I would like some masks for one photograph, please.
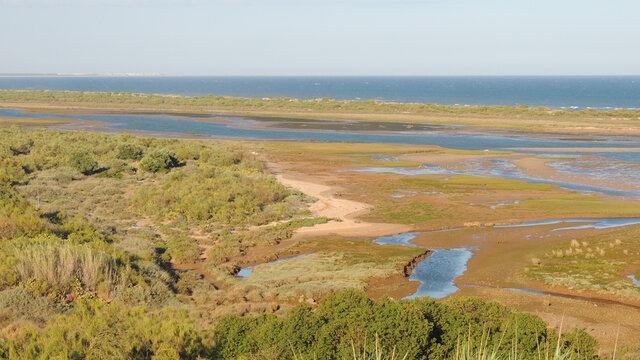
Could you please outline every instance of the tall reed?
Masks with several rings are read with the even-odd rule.
[[[34,279],[44,282],[51,286],[63,291],[68,289],[75,283],[79,281],[85,290],[96,291],[100,289],[109,290],[118,282],[120,272],[116,262],[109,254],[92,248],[88,245],[80,245],[69,243],[48,244],[44,243],[17,245],[11,250],[16,261],[16,270],[20,278],[24,282]]]

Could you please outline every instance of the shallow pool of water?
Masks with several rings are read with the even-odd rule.
[[[406,167],[365,167],[342,170],[338,170],[338,172],[347,172],[351,171],[356,172],[390,173],[407,176],[430,175],[465,175],[507,179],[512,180],[519,180],[531,183],[557,185],[565,189],[575,191],[591,193],[598,193],[611,196],[628,197],[640,198],[640,191],[636,190],[630,190],[616,189],[605,187],[588,185],[548,179],[536,178],[526,176],[517,168],[504,167],[500,168],[493,166],[461,170],[444,168],[436,165],[431,165],[423,164],[422,166],[414,168]]]
[[[586,229],[605,229],[631,225],[640,224],[640,218],[571,218],[567,219],[555,219],[535,221],[525,222],[516,224],[502,225],[495,225],[494,228],[507,228],[524,227],[544,225],[551,225],[565,223],[583,223],[587,222],[587,224],[558,228],[552,230],[552,231]]]
[[[418,290],[413,294],[404,298],[408,299],[427,296],[435,298],[440,298],[445,297],[459,290],[454,284],[455,278],[462,275],[466,269],[466,265],[473,254],[471,250],[467,248],[457,248],[455,249],[430,249],[432,252],[428,257],[418,263],[410,275],[410,280],[421,282]],[[375,244],[386,245],[391,244],[418,247],[410,241],[422,232],[409,232],[388,236],[380,237],[374,240]]]
[[[635,275],[632,274],[627,276],[635,285],[640,286],[640,280],[636,279]]]
[[[453,249],[431,249],[433,252],[413,269],[409,279],[412,281],[419,281],[420,285],[416,292],[404,299],[410,299],[427,296],[434,298],[442,298],[454,293],[459,289],[454,283],[455,278],[461,276],[467,269],[466,265],[473,255],[472,249],[464,248],[455,248]]]
[[[416,247],[418,246],[410,242],[412,240],[421,232],[407,232],[409,233],[404,233],[388,236],[380,237],[374,240],[375,243],[382,245],[393,244],[398,245],[402,245]]]
[[[552,161],[546,164],[558,171],[578,176],[582,175],[586,175],[599,181],[626,185],[638,188],[640,187],[640,164],[638,163],[623,161],[617,161],[609,159],[595,158],[591,156],[580,156],[570,161],[566,160]]]

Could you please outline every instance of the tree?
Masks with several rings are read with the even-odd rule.
[[[152,152],[143,157],[140,163],[140,168],[145,171],[150,172],[162,172],[170,170],[170,169],[179,165],[179,162],[175,154],[165,149],[161,149]]]
[[[94,172],[98,169],[98,163],[95,158],[94,154],[84,151],[78,150],[71,153],[68,159],[68,163],[71,167],[80,172],[86,175],[88,175]]]
[[[123,160],[140,160],[143,155],[143,149],[137,145],[131,144],[123,144],[118,146],[116,150],[116,158]]]

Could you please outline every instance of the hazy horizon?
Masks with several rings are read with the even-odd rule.
[[[640,37],[640,3],[629,0],[618,1],[615,5],[589,0],[511,2],[506,0],[488,0],[480,4],[467,0],[346,0],[340,1],[290,0],[198,0],[182,2],[167,0],[0,0],[0,41],[4,56],[0,57],[0,73],[92,73],[157,73],[169,76],[630,76],[640,73],[640,48],[634,45]]]
[[[481,75],[483,74],[453,74],[431,75],[394,75],[376,74],[370,75],[366,74],[360,75],[335,75],[331,74],[325,75],[259,75],[249,75],[231,74],[227,75],[205,74],[184,75],[180,74],[124,73],[0,73],[0,77],[156,77],[195,78],[199,77],[224,78],[445,78],[449,77],[453,78],[457,77],[500,78],[560,78],[564,77],[571,78],[609,78],[640,77],[640,74],[621,74],[617,75],[595,74],[586,75],[582,74],[569,75],[565,74],[545,74],[533,75],[511,74]]]

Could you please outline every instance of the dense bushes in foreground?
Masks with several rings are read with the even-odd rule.
[[[306,359],[336,359],[353,358],[353,344],[358,344],[361,349],[368,340],[367,352],[373,353],[374,339],[378,337],[380,346],[390,354],[393,350],[402,357],[405,353],[408,359],[453,359],[462,343],[471,339],[471,347],[478,348],[482,346],[500,356],[506,356],[518,350],[516,358],[533,359],[550,349],[552,355],[558,341],[558,334],[552,330],[537,316],[514,312],[507,307],[494,302],[485,302],[476,298],[465,298],[453,299],[445,302],[427,299],[422,299],[398,302],[384,299],[374,303],[361,291],[349,290],[326,297],[315,311],[310,306],[297,306],[284,319],[270,314],[254,317],[240,317],[234,316],[223,318],[215,328],[217,346],[216,353],[220,359],[264,358],[294,359],[294,353]],[[576,330],[560,337],[561,352],[570,354],[573,359],[596,359],[597,343],[583,331]]]
[[[517,313],[502,305],[473,298],[461,298],[443,302],[425,299],[404,301],[393,301],[385,299],[376,302],[369,300],[363,292],[347,290],[325,298],[315,310],[307,305],[300,305],[291,310],[285,318],[272,315],[238,317],[232,316],[221,319],[213,329],[199,329],[185,311],[170,307],[156,312],[147,308],[134,308],[92,300],[80,303],[73,309],[56,316],[42,329],[24,328],[0,345],[0,355],[10,358],[23,359],[69,358],[76,359],[297,359],[353,359],[353,346],[369,354],[374,352],[376,338],[381,349],[388,354],[394,352],[407,359],[455,359],[462,346],[470,345],[474,354],[480,347],[496,354],[496,358],[535,359],[549,352],[552,358],[558,344],[558,349],[570,359],[595,359],[596,342],[581,330],[562,335],[559,342],[557,333],[547,328],[541,319],[533,315]],[[0,311],[4,294],[0,292]]]
[[[66,314],[55,316],[44,329],[30,328],[22,329],[15,337],[0,345],[0,358],[19,359],[177,359],[213,358],[213,337],[209,330],[199,330],[185,311],[170,310],[153,313],[143,308],[128,309],[119,305],[110,305],[97,301],[90,301],[78,305]]]

